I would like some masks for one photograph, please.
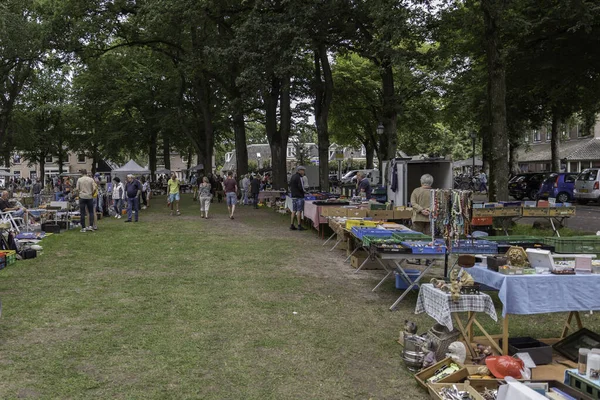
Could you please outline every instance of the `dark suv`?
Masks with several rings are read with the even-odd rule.
[[[549,175],[549,173],[523,173],[515,176],[509,181],[508,186],[509,192],[511,196],[518,200],[521,200],[526,197],[532,200],[538,200],[538,193],[541,185]]]

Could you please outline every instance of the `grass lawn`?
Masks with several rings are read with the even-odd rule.
[[[240,209],[235,220],[228,220],[223,204],[213,204],[211,220],[200,219],[196,204],[184,195],[181,217],[170,217],[164,206],[164,198],[156,198],[152,207],[141,214],[140,223],[126,224],[116,219],[101,219],[98,232],[82,233],[74,230],[44,239],[44,254],[0,271],[0,296],[3,306],[0,331],[0,398],[83,399],[115,398],[120,399],[427,399],[428,395],[418,387],[400,358],[401,347],[395,342],[405,319],[415,319],[423,332],[434,323],[427,315],[412,316],[417,294],[410,294],[395,313],[387,309],[399,295],[391,279],[375,294],[370,290],[381,277],[381,270],[354,274],[339,252],[327,252],[314,232],[290,232],[288,219],[269,210]],[[565,314],[513,317],[511,334],[544,337],[558,337]],[[596,314],[583,316],[587,327],[599,332],[600,320]],[[500,332],[500,325],[483,316],[482,322],[494,332]]]

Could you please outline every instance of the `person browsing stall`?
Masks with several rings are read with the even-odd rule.
[[[254,175],[250,183],[250,190],[251,196],[253,203],[255,209],[258,209],[258,197],[260,190],[260,179],[258,175]]]
[[[428,235],[431,234],[430,217],[430,210],[431,196],[430,192],[434,179],[430,174],[424,174],[420,179],[421,187],[417,188],[412,192],[410,201],[413,209],[412,225],[414,230],[421,232]]]
[[[368,201],[370,199],[372,194],[372,190],[369,179],[366,177],[366,173],[360,170],[357,174],[357,195],[362,197],[362,193],[366,194],[365,195],[365,197]]]
[[[94,201],[93,194],[98,191],[97,186],[93,178],[89,177],[86,170],[83,168],[80,172],[82,176],[78,179],[75,191],[79,198],[80,214],[81,228],[81,232],[97,230],[97,228],[94,224],[95,218]],[[89,222],[90,226],[86,228],[86,213],[89,213]]]
[[[297,171],[290,179],[290,189],[292,201],[292,209],[290,230],[304,230],[301,224],[303,211],[304,211],[304,200],[305,194],[303,182],[303,177],[305,174],[305,167],[301,166],[297,166]],[[295,218],[297,218],[298,228],[295,227],[294,222]]]
[[[230,216],[230,219],[234,220],[234,214],[235,208],[237,201],[237,196],[238,186],[236,181],[233,177],[233,172],[229,171],[227,175],[227,179],[223,183],[223,188],[225,192],[226,196],[226,200]]]
[[[175,172],[171,172],[171,177],[167,183],[167,190],[169,194],[168,201],[171,211],[170,215],[173,215],[173,209],[176,202],[176,214],[181,215],[179,208],[180,196],[180,183]]]
[[[129,174],[127,177],[127,182],[125,185],[125,190],[128,201],[127,208],[127,220],[124,222],[132,222],[132,214],[135,214],[135,222],[138,222],[139,218],[139,201],[142,189],[142,185],[139,180],[135,179],[133,175]]]
[[[124,186],[119,177],[112,178],[115,183],[112,190],[112,196],[115,213],[115,218],[121,219],[122,210],[123,206],[123,202],[125,198],[125,190]]]

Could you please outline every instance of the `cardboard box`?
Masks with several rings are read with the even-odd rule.
[[[341,207],[322,206],[321,211],[321,215],[325,217],[346,217],[346,209]]]
[[[549,208],[545,207],[547,208],[523,208],[522,212],[522,216],[525,217],[541,217],[548,216],[549,214]]]
[[[411,219],[413,214],[412,210],[394,210],[393,215],[394,216],[393,219],[396,220]]]
[[[575,207],[550,207],[548,211],[550,217],[551,216],[572,216],[576,215],[576,211]]]
[[[390,220],[394,219],[394,211],[392,210],[372,210],[374,211],[369,211],[369,217],[373,218],[375,220]]]
[[[351,266],[356,269],[369,257],[368,252],[360,251],[355,253],[351,258]],[[378,261],[374,260],[368,260],[362,268],[364,270],[378,270],[382,268]]]
[[[368,215],[368,211],[364,209],[344,209],[346,210],[346,214],[345,216],[349,218],[366,218]]]
[[[461,383],[467,378],[469,373],[467,369],[461,364],[455,361],[450,358],[446,358],[441,361],[428,368],[425,369],[415,374],[415,378],[421,387],[427,388],[427,379],[431,378],[442,366],[449,365],[454,363],[461,367],[458,371],[451,375],[435,383]]]

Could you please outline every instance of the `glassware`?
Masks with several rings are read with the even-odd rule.
[[[587,366],[588,354],[589,354],[591,350],[587,348],[580,348],[579,351],[578,367],[578,371],[580,375],[586,375],[587,370]]]

